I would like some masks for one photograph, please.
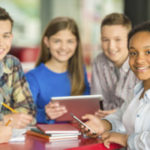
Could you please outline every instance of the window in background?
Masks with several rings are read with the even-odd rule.
[[[9,13],[13,19],[14,21],[13,35],[14,35],[13,41],[13,45],[11,51],[9,52],[19,58],[22,63],[23,68],[25,72],[33,68],[36,60],[38,56],[39,48],[38,49],[39,42],[41,35],[40,8],[39,10],[40,4],[40,0],[0,0],[0,6],[6,9]]]
[[[6,9],[10,14],[14,20],[14,27],[13,31],[14,35],[13,45],[16,46],[25,46],[32,47],[36,46],[39,42],[39,36],[41,31],[40,22],[40,18],[39,13],[40,15],[39,2],[41,1],[37,0],[0,0],[0,6]]]
[[[89,76],[90,81],[91,64],[94,58],[101,50],[100,45],[100,24],[103,17],[107,14],[113,12],[123,12],[124,5],[123,0],[0,0],[0,6],[6,8],[13,18],[15,22],[14,27],[14,34],[13,47],[24,47],[28,49],[32,47],[33,48],[37,49],[43,30],[50,20],[55,17],[60,16],[68,16],[73,18],[77,22],[80,29],[81,37],[83,45],[83,51],[85,64],[86,64]],[[20,57],[21,61],[25,61],[29,59],[23,54],[24,56]]]

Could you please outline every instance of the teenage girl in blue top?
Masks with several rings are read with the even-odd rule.
[[[54,123],[54,120],[62,115],[68,112],[64,106],[60,106],[59,103],[51,103],[51,97],[58,96],[82,95],[90,94],[89,83],[88,83],[86,71],[83,64],[81,45],[79,33],[78,28],[74,20],[70,18],[66,17],[59,17],[52,20],[49,24],[45,31],[41,41],[41,50],[39,58],[36,65],[36,68],[27,73],[26,76],[28,82],[33,96],[34,101],[37,107],[37,115],[36,115],[38,123]]]

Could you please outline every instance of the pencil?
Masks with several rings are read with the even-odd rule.
[[[11,123],[12,119],[11,117],[6,123],[5,126],[7,126]]]
[[[11,111],[11,112],[16,113],[18,112],[6,104],[2,102],[2,105]]]

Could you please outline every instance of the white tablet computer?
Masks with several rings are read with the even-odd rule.
[[[80,120],[82,116],[86,114],[94,114],[99,108],[103,109],[102,106],[102,102],[103,98],[102,95],[83,95],[81,96],[74,96],[58,97],[53,97],[50,99],[54,102],[59,102],[59,104],[65,106],[67,108],[68,112],[62,116],[56,119],[56,121],[72,121],[73,119],[71,115],[69,114],[71,113],[75,114]]]

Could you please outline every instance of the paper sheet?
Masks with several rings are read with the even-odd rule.
[[[25,129],[13,129],[13,131],[11,139],[10,138],[9,142],[18,142],[25,141],[25,134],[27,130],[27,128],[23,128]]]

